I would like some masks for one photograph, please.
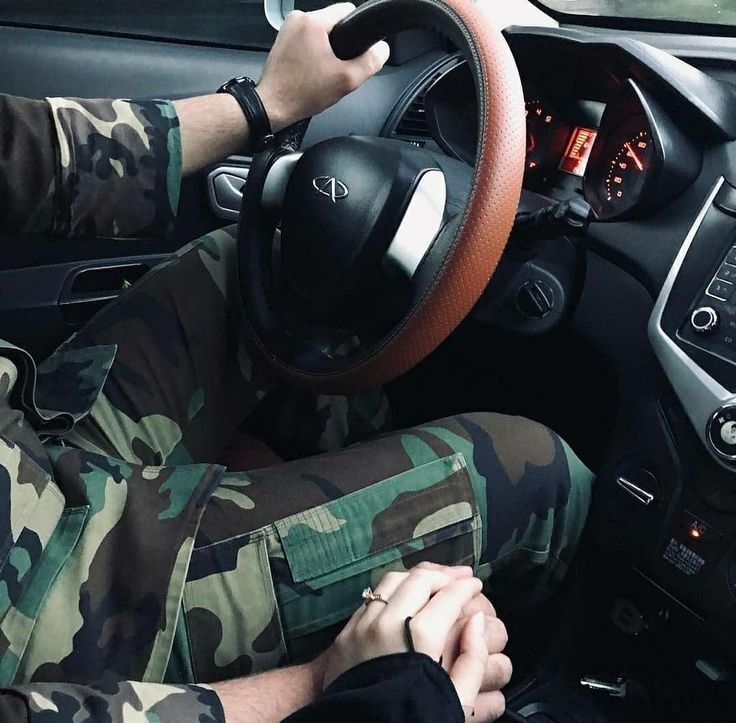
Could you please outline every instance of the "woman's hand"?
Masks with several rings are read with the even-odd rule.
[[[358,664],[381,656],[409,651],[404,621],[410,617],[411,636],[415,650],[443,663],[466,711],[475,710],[475,721],[493,720],[503,712],[504,700],[498,689],[507,683],[511,672],[510,661],[499,653],[506,643],[505,628],[497,623],[492,606],[480,595],[482,583],[472,576],[472,569],[465,567],[452,568],[424,563],[407,573],[387,573],[373,592],[388,602],[372,601],[358,609],[326,654],[324,683],[325,688],[340,675]],[[489,655],[489,643],[495,654]]]

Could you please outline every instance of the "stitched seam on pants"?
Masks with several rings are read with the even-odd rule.
[[[291,552],[300,548],[303,553],[302,558],[310,554],[313,559],[326,555],[331,555],[332,551],[324,542],[324,533],[316,532],[304,535],[294,542],[288,543],[288,536],[281,535],[284,551],[288,559]],[[349,550],[350,560],[344,561],[335,559],[332,563],[337,569],[397,546],[414,538],[398,532],[382,541],[380,547],[362,555],[357,555],[354,551],[349,533],[343,533],[340,538],[334,537],[332,545],[340,542],[345,543]],[[458,480],[448,480],[414,493],[411,499],[402,500],[391,505],[396,507],[415,506],[428,496],[437,495],[446,489],[454,487],[458,484]],[[477,511],[477,502],[467,468],[464,466],[452,472],[453,475],[460,474],[463,482],[471,486],[473,500],[469,514],[444,522],[426,533],[435,532],[451,525],[471,520]],[[318,523],[321,509],[330,505],[325,505],[276,521],[277,529],[292,521],[303,524],[312,521]],[[359,492],[370,492],[372,488],[368,487]],[[310,549],[304,554],[304,547],[308,544]],[[377,484],[384,484],[398,475]],[[355,498],[350,500],[351,504]]]

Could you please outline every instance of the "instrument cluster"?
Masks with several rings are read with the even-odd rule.
[[[584,196],[600,221],[622,220],[644,214],[673,200],[698,176],[702,162],[702,151],[689,140],[652,95],[631,78],[622,80],[602,97],[591,99],[570,97],[569,90],[562,96],[559,84],[542,93],[543,83],[537,87],[525,82],[527,139],[526,149],[525,188],[553,197],[578,193]],[[432,137],[443,151],[470,164],[474,162],[479,142],[474,83],[466,64],[460,63],[447,72],[427,90],[425,100],[427,121]]]
[[[563,104],[564,112],[559,112],[554,104],[528,89],[526,105],[527,131],[527,148],[525,186],[532,189],[560,186],[574,189],[578,178],[579,189],[593,209],[598,220],[620,220],[631,217],[671,200],[684,190],[697,176],[700,170],[701,155],[653,99],[643,92],[632,79],[622,85],[619,93],[605,105],[585,102]],[[596,119],[595,106],[605,108]]]

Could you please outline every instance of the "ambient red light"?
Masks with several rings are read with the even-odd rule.
[[[597,135],[597,131],[593,129],[578,126],[573,130],[563,157],[559,166],[560,170],[581,177],[583,176],[588,162],[593,145]]]

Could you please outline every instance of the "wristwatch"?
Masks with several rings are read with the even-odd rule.
[[[250,78],[244,76],[234,78],[228,81],[217,90],[218,93],[228,93],[234,97],[240,106],[249,126],[252,151],[256,153],[273,147],[275,140],[270,121],[262,101],[256,89],[256,83]]]

